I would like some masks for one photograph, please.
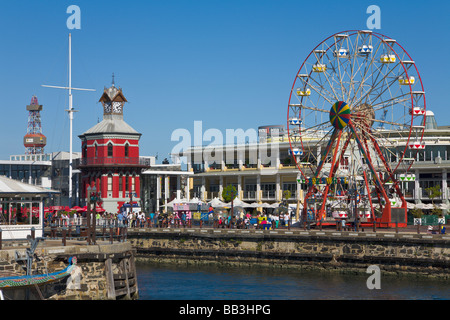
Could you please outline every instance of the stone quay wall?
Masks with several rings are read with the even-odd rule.
[[[77,266],[71,275],[57,282],[45,285],[40,285],[38,289],[34,287],[30,288],[32,299],[63,300],[96,300],[137,299],[138,295],[136,272],[134,262],[134,256],[135,252],[129,242],[119,242],[111,244],[107,242],[94,245],[88,245],[81,241],[70,241],[63,247],[60,241],[46,241],[37,246],[32,266],[33,274],[46,274],[62,270],[68,266],[68,258],[77,257]],[[22,257],[26,256],[27,246],[10,247],[4,246],[0,253],[0,274],[26,275],[26,261],[18,262],[16,258],[17,254]],[[22,290],[3,289],[4,295],[13,299],[25,299]]]
[[[212,229],[174,229],[129,229],[127,241],[131,242],[136,251],[137,260],[176,264],[214,264],[222,266],[233,266],[310,269],[344,273],[365,273],[369,265],[378,265],[384,274],[404,275],[413,275],[449,279],[448,267],[450,266],[450,235],[440,235],[386,232],[346,232],[314,230],[266,230]]]

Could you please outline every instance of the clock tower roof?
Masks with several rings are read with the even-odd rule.
[[[103,116],[103,120],[99,123],[85,132],[79,137],[86,135],[111,134],[121,134],[141,136],[141,135],[123,120],[123,107],[126,102],[128,102],[124,96],[121,87],[117,88],[113,82],[112,86],[104,89],[104,91],[99,101],[102,103],[104,111]]]
[[[121,88],[116,88],[114,84],[109,88],[104,88],[104,92],[99,101],[100,102],[128,102],[123,93]]]

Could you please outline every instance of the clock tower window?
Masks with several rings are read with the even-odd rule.
[[[126,142],[125,147],[124,153],[126,158],[130,157],[129,156],[129,144],[127,143]]]
[[[113,145],[110,141],[110,143],[108,143],[107,147],[107,151],[108,157],[112,157],[113,155]]]

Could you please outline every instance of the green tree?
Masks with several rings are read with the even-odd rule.
[[[227,202],[231,202],[231,212],[232,216],[234,214],[233,209],[233,202],[237,195],[237,191],[235,187],[232,185],[228,185],[223,189],[222,194],[222,198]]]
[[[292,195],[290,190],[284,190],[282,193],[282,200],[281,205],[287,207],[288,207],[288,201],[291,197],[291,195]]]
[[[431,214],[441,216],[442,214],[442,210],[440,209],[435,205],[434,200],[435,199],[440,197],[442,193],[441,190],[440,185],[435,185],[425,189],[428,194],[428,195],[431,200],[434,207],[434,208],[431,212]]]

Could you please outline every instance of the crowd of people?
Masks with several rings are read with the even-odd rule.
[[[91,220],[95,217],[97,226],[103,226],[107,227],[112,225],[121,227],[136,228],[165,228],[202,226],[204,227],[240,229],[260,228],[263,229],[269,228],[274,229],[287,227],[291,221],[291,215],[287,213],[273,214],[269,214],[265,212],[254,212],[252,215],[250,212],[240,211],[232,215],[227,212],[221,212],[215,213],[211,207],[208,213],[199,214],[194,218],[192,212],[188,211],[174,212],[159,212],[146,214],[142,212],[127,211],[115,213],[106,212],[100,213],[92,213]],[[86,224],[86,213],[74,213],[70,215],[64,212],[60,213],[51,215],[47,219],[47,226],[51,223],[56,223],[63,226]]]

